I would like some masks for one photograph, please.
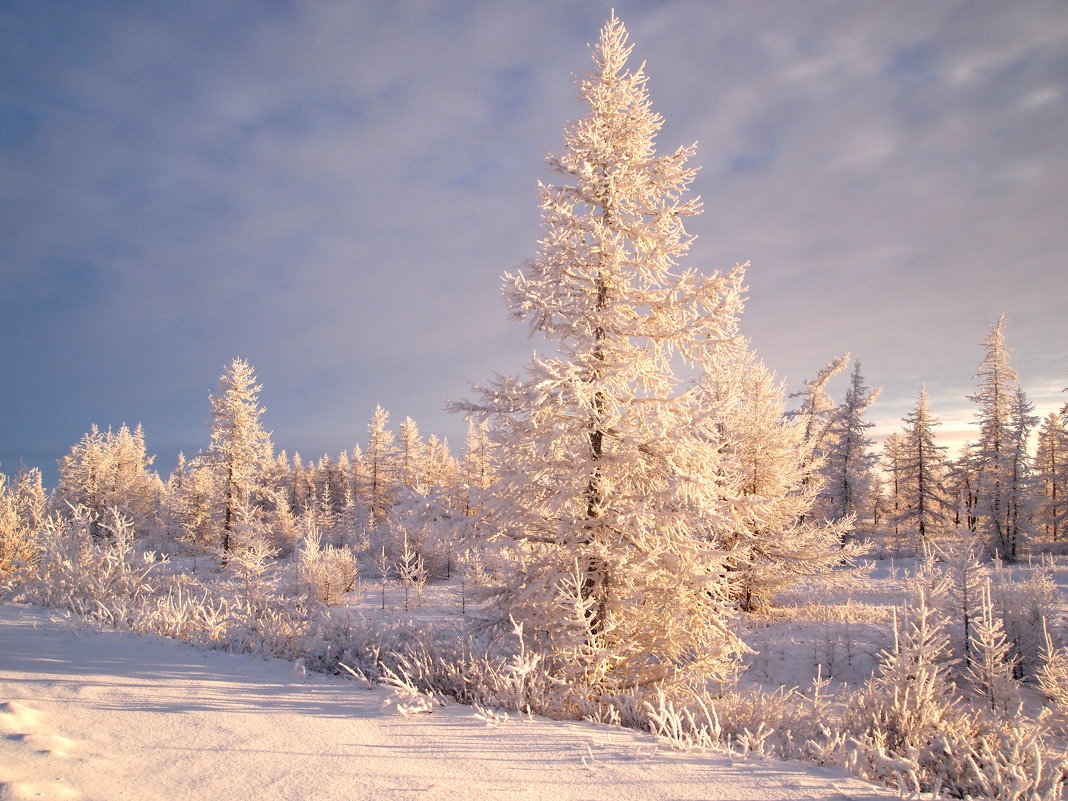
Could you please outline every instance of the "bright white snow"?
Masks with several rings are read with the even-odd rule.
[[[91,628],[42,609],[5,605],[0,606],[0,800],[59,799],[206,801],[223,798],[290,799],[551,799],[716,799],[720,801],[818,799],[886,799],[893,794],[841,773],[806,765],[704,752],[674,753],[650,735],[590,724],[519,718],[493,726],[469,707],[454,705],[408,718],[395,712],[386,689],[368,690],[359,683],[305,672],[284,661],[206,651],[162,638]]]

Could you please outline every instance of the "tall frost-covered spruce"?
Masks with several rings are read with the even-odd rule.
[[[663,120],[650,109],[643,69],[627,70],[630,48],[623,24],[612,15],[592,52],[596,69],[579,83],[589,113],[565,129],[563,153],[549,162],[564,181],[539,186],[544,233],[537,255],[516,273],[504,275],[505,294],[514,316],[555,344],[555,354],[534,356],[523,379],[498,377],[477,402],[456,404],[455,409],[490,416],[499,465],[484,506],[504,555],[496,605],[506,626],[509,618],[522,625],[527,645],[538,649],[560,677],[593,695],[658,682],[664,687],[729,674],[742,647],[728,624],[729,586],[712,524],[724,515],[723,489],[711,480],[720,465],[722,443],[705,435],[712,410],[689,376],[675,375],[676,362],[688,364],[695,377],[733,337],[731,312],[740,304],[742,272],[705,276],[676,267],[691,243],[682,219],[699,211],[699,201],[684,196],[696,171],[686,166],[692,147],[656,156],[653,142]]]
[[[261,428],[260,417],[264,410],[257,403],[262,386],[258,385],[251,365],[243,359],[234,359],[220,379],[219,395],[210,397],[212,417],[211,441],[209,457],[219,476],[223,508],[222,548],[225,552],[231,550],[231,539],[238,516],[246,511],[257,491],[263,489],[263,474],[272,459],[273,446],[269,434]]]
[[[1026,514],[1020,515],[1023,506],[1028,469],[1026,447],[1028,434],[1038,420],[1030,414],[1033,409],[1019,389],[1018,375],[1010,364],[1010,349],[1005,341],[1004,332],[1007,322],[1003,314],[984,341],[986,354],[975,375],[979,382],[976,393],[969,398],[977,405],[976,423],[980,431],[975,452],[976,478],[974,513],[979,528],[987,537],[989,551],[1010,562],[1016,561],[1027,532]]]

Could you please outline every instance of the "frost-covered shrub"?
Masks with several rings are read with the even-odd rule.
[[[1051,621],[1058,612],[1062,603],[1062,598],[1049,571],[1044,568],[1032,569],[1023,581],[1015,579],[1011,571],[998,563],[993,572],[992,597],[998,612],[1018,666],[1017,677],[1034,676],[1041,665],[1047,621]]]
[[[836,750],[840,764],[861,776],[913,793],[928,792],[954,798],[1027,799],[1059,799],[1068,761],[1066,755],[1055,751],[1045,742],[1048,731],[1043,723],[995,707],[988,715],[969,709],[957,699],[948,680],[945,658],[948,637],[927,602],[926,593],[920,592],[915,613],[896,638],[895,648],[885,654],[879,675],[847,702],[851,713],[844,726],[845,738]]]
[[[167,637],[204,646],[217,647],[223,642],[233,620],[233,603],[215,589],[203,584],[193,577],[184,573],[177,573],[169,576],[160,593],[145,602],[129,621],[131,629],[141,632],[151,632]]]
[[[359,571],[356,557],[348,547],[322,546],[319,531],[313,531],[305,537],[300,552],[297,570],[300,584],[306,588],[310,596],[328,606],[333,606],[342,602],[345,594],[354,590],[359,579]]]
[[[99,617],[111,623],[117,609],[128,609],[153,593],[154,587],[148,576],[159,563],[154,554],[141,554],[133,548],[133,527],[130,520],[113,508],[102,517],[92,510],[80,506],[72,508],[69,519],[56,517],[47,521],[39,541],[36,567],[23,584],[20,599],[48,606],[66,608],[87,617]]]
[[[1019,684],[1014,675],[1016,661],[1001,620],[996,614],[992,603],[989,585],[983,589],[979,619],[975,621],[970,652],[972,660],[964,675],[982,700],[983,705],[991,714],[1014,717],[1021,712],[1022,702]]]
[[[1068,734],[1068,648],[1056,648],[1051,637],[1047,631],[1042,664],[1037,673],[1037,678],[1040,689],[1053,704],[1054,718],[1058,731]]]
[[[943,662],[949,640],[928,601],[927,593],[921,589],[914,615],[902,626],[895,621],[893,647],[885,653],[879,673],[851,701],[851,723],[862,742],[872,752],[867,770],[874,778],[885,779],[878,757],[883,754],[900,757],[910,754],[934,740],[958,716],[959,706],[947,677],[947,665]]]
[[[47,508],[47,498],[41,485],[40,470],[32,469],[18,474],[13,484],[9,484],[7,476],[0,472],[0,588],[17,581],[15,574],[32,569],[37,557],[37,538],[45,520]]]

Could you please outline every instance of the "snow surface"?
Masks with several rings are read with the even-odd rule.
[[[278,660],[208,651],[162,638],[94,628],[39,608],[0,604],[0,800],[61,799],[204,801],[221,798],[292,799],[591,799],[714,799],[718,801],[824,799],[863,801],[896,797],[892,793],[836,771],[800,764],[706,752],[674,752],[648,734],[585,723],[516,718],[496,726],[469,707],[454,704],[429,714],[402,716],[390,705],[388,689],[368,690],[358,682],[303,672],[301,666]]]

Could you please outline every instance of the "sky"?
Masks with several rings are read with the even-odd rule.
[[[703,214],[687,226],[698,237],[684,265],[709,272],[751,262],[743,333],[791,391],[836,355],[853,353],[868,384],[884,391],[868,415],[880,436],[898,428],[925,383],[946,444],[972,436],[974,374],[983,356],[982,341],[1002,313],[1023,387],[1042,415],[1068,401],[1066,310],[1068,280],[1068,5],[1062,2],[698,1],[388,2],[129,2],[0,0],[0,471],[14,473],[20,462],[47,470],[90,428],[141,423],[162,472],[209,442],[209,396],[232,358],[249,359],[262,385],[263,421],[278,447],[312,458],[362,445],[376,403],[461,447],[466,423],[443,408],[495,373],[519,374],[533,350],[547,348],[507,315],[499,277],[535,253],[540,232],[536,182],[552,180],[544,157],[559,150],[564,123],[584,114],[574,80],[592,66],[588,46],[614,7],[632,35],[635,64],[645,61],[653,107],[666,118],[658,142],[661,153],[696,141]]]

